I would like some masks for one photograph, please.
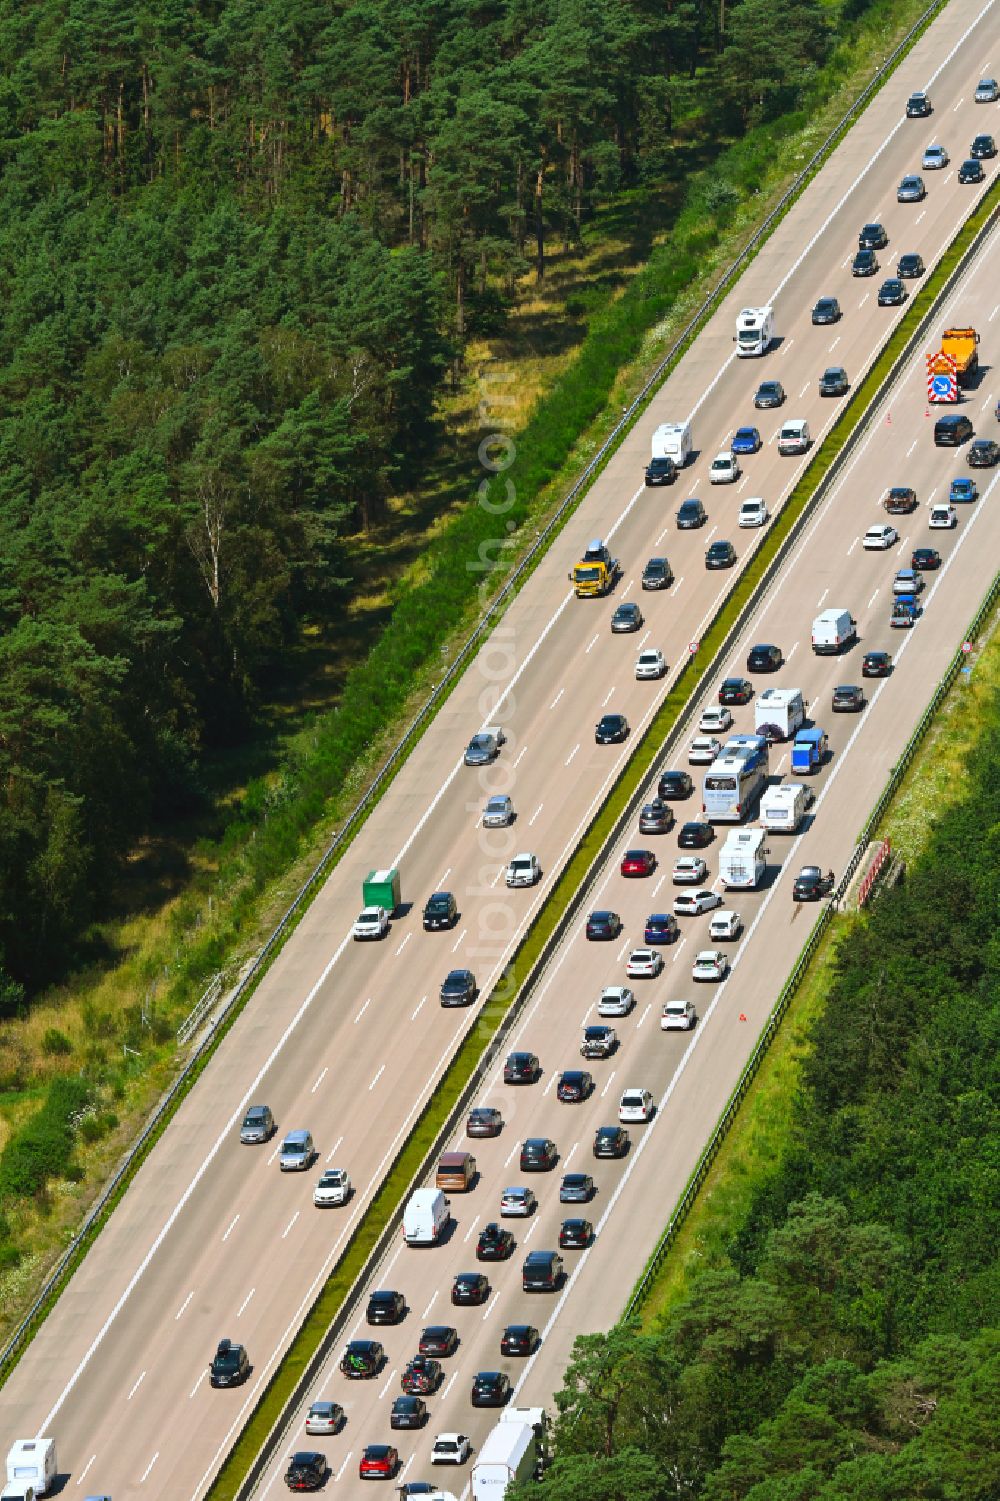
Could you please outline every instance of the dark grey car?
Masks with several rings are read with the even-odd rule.
[[[480,732],[472,738],[465,752],[464,761],[467,766],[479,766],[491,764],[497,757],[505,740],[503,732],[499,730],[489,730]]]
[[[463,1006],[472,1002],[478,993],[475,976],[470,969],[452,969],[442,983],[439,994],[441,1005],[445,1007]]]
[[[696,498],[689,498],[682,503],[676,514],[677,529],[692,529],[700,527],[705,523],[707,516],[702,502]]]
[[[644,806],[640,814],[639,831],[644,834],[655,834],[668,833],[674,822],[673,812],[667,803],[657,798]]]
[[[643,590],[658,590],[668,587],[673,581],[673,573],[668,559],[664,557],[651,557],[647,562],[642,575],[641,586]]]
[[[823,373],[819,382],[819,394],[824,397],[834,397],[846,394],[849,388],[848,377],[843,367],[828,367]]]

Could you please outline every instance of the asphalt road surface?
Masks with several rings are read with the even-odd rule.
[[[933,25],[790,214],[623,445],[415,750],[232,1030],[3,1390],[7,1434],[54,1433],[69,1487],[124,1496],[200,1495],[448,1059],[476,1013],[440,1009],[436,990],[450,966],[468,964],[487,992],[630,749],[595,746],[592,725],[608,708],[625,712],[637,734],[734,575],[704,570],[706,543],[728,536],[743,561],[759,538],[734,526],[739,501],[759,493],[775,511],[805,462],[778,457],[772,439],[783,419],[806,416],[819,440],[840,405],[815,394],[822,367],[838,362],[856,381],[898,314],[874,306],[879,280],[856,282],[848,269],[862,222],[881,218],[891,241],[879,257],[888,275],[899,253],[919,250],[930,267],[981,190],[958,185],[954,170],[975,133],[1000,126],[998,106],[974,106],[971,92],[999,36],[995,8],[955,2]],[[614,1317],[712,1123],[806,930],[807,917],[791,917],[784,874],[759,924],[770,934],[767,962],[740,959],[712,1014],[713,987],[703,987],[693,1053],[681,1072],[684,1038],[658,1033],[655,1010],[666,981],[638,983],[640,1010],[620,1027],[626,1040],[601,1106],[611,1112],[632,1055],[683,1127],[659,1159],[657,1189],[641,1193],[643,1130],[633,1131],[630,1231],[616,1247],[615,1276],[600,1272],[604,1233],[586,1260],[600,1282],[574,1327]],[[852,607],[868,644],[887,644],[888,582],[905,557],[860,554],[856,545],[886,482],[914,483],[923,507],[900,527],[908,544],[927,541],[924,503],[961,461],[931,448],[921,364],[872,440],[876,458],[864,476],[860,460],[788,567],[754,638],[780,641],[790,665],[777,679],[825,702],[829,685],[858,678],[857,660],[811,659],[807,628],[820,599]],[[906,634],[897,671],[856,724],[837,725],[815,825],[785,861],[838,866],[984,584],[995,552],[990,498],[963,512],[957,533],[937,533],[939,548],[956,555],[914,632]],[[586,1159],[596,1105],[582,1106],[566,1125],[548,1086],[554,1070],[576,1061],[573,1041],[597,985],[622,973],[617,946],[569,945],[529,1027],[548,1071],[542,1085],[511,1099],[505,1136],[478,1151],[483,1176],[448,1246],[398,1268],[413,1309],[397,1354],[407,1351],[425,1302],[447,1283],[474,1213],[491,1218],[510,1146],[542,1122],[572,1167]],[[347,1168],[358,1190],[348,1209],[319,1213],[310,1202],[315,1174],[279,1176],[272,1145],[241,1149],[235,1136],[246,1105],[261,1099],[273,1106],[280,1129],[311,1128],[323,1163]],[[409,911],[380,945],[353,945],[349,936],[366,870],[399,862]],[[672,489],[645,491],[640,483],[654,425],[691,413],[698,456]],[[608,537],[625,570],[614,600],[577,601],[565,576],[589,536]],[[731,337],[737,308],[774,300],[779,346],[762,360],[736,360]],[[998,278],[985,258],[944,322],[976,322],[989,366]],[[736,486],[709,487],[707,467],[736,425],[755,421],[766,442]],[[239,1393],[210,1391],[206,1365],[223,1334],[247,1343],[255,1369]],[[358,1445],[388,1436],[365,1387],[337,1444],[343,1484],[355,1473]],[[924,204],[897,205],[894,187],[933,138],[950,147],[952,168],[928,174]],[[676,836],[663,837],[660,870],[651,882],[611,882],[631,939],[673,854]],[[509,740],[491,774],[463,768],[460,755],[472,732],[498,720]],[[427,894],[442,887],[455,891],[462,914],[452,934],[423,934],[418,917]],[[493,790],[511,792],[519,815],[507,841],[478,827],[481,805]],[[517,850],[534,850],[545,872],[539,889],[506,893],[501,866]],[[552,1389],[568,1342],[555,1326],[530,1374],[525,1394]],[[634,681],[633,660],[641,643],[662,647],[672,672],[662,685]],[[667,552],[677,580],[664,594],[640,594],[639,577],[647,556]],[[641,600],[647,622],[636,637],[610,635],[610,612],[621,598]],[[680,499],[701,495],[710,515],[701,532],[677,533],[672,516]],[[750,402],[758,380],[778,378],[789,395],[782,411],[755,413]],[[989,369],[966,407],[981,431],[994,431],[990,377]],[[834,329],[812,327],[808,312],[818,295],[838,295],[845,315]],[[906,94],[923,85],[933,93],[936,114],[926,122],[901,119]],[[668,973],[683,983],[701,919],[687,920]],[[622,1171],[599,1166],[598,1219]],[[434,1416],[468,1412],[460,1379]],[[470,1336],[461,1361],[470,1376],[486,1359]],[[749,1022],[724,1029],[722,1021],[737,1000]],[[481,1323],[484,1339],[500,1335],[497,1307]],[[546,1207],[530,1245],[545,1246]],[[733,904],[756,912],[763,899],[740,896]],[[496,1279],[513,1286],[518,1259]]]

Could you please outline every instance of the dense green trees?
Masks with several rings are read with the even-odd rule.
[[[541,1488],[521,1490],[508,1501],[627,1498],[630,1466],[637,1461],[637,1494],[654,1501],[685,1496],[710,1501],[993,1501],[1000,1492],[1000,1279],[997,1148],[1000,1107],[996,1043],[1000,1001],[1000,891],[995,876],[1000,766],[1000,704],[968,770],[968,799],[941,820],[927,853],[840,946],[830,998],[816,1026],[788,1154],[759,1192],[727,1263],[700,1273],[684,1303],[648,1332],[626,1327],[578,1340],[557,1402],[556,1459]]]
[[[505,285],[532,263],[542,276],[552,235],[573,238],[598,197],[673,169],[673,114],[713,152],[719,120],[745,121],[786,106],[828,44],[827,7],[788,9],[777,50],[773,11],[750,0],[729,7],[727,25],[742,54],[768,60],[760,81],[722,61],[717,9],[692,0],[665,8],[640,0],[547,0],[529,8],[510,0],[356,0],[212,0],[206,4],[44,0],[0,16],[0,812],[0,1011],[61,969],[101,904],[117,861],[146,826],[191,805],[204,748],[248,734],[261,690],[307,619],[336,622],[352,577],[344,537],[377,517],[392,486],[413,482],[433,445],[436,398],[468,332],[496,314]]]

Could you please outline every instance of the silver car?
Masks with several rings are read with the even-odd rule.
[[[338,1431],[344,1416],[342,1407],[334,1401],[321,1400],[312,1403],[307,1415],[305,1427],[307,1433],[313,1435],[323,1435],[334,1434]]]
[[[921,165],[924,170],[935,170],[942,169],[949,164],[950,158],[946,149],[942,145],[935,144],[928,147],[923,154]]]
[[[506,827],[513,823],[515,814],[513,803],[510,797],[506,795],[496,795],[489,798],[483,812],[482,819],[483,827]]]
[[[918,175],[907,175],[901,181],[897,190],[897,201],[901,203],[922,201],[926,195],[926,189],[922,178]]]
[[[288,1132],[281,1146],[279,1158],[279,1167],[282,1172],[307,1170],[313,1163],[316,1153],[311,1133],[305,1129]]]
[[[1000,87],[995,79],[985,78],[979,82],[975,91],[974,102],[979,103],[989,103],[996,102],[1000,96]]]
[[[500,1200],[500,1217],[529,1217],[534,1211],[537,1205],[536,1195],[529,1187],[514,1186],[503,1190]]]
[[[245,1144],[262,1144],[269,1140],[275,1129],[273,1114],[267,1105],[258,1105],[248,1109],[240,1130],[240,1143]]]
[[[467,766],[479,766],[491,764],[497,757],[506,738],[502,730],[496,727],[485,729],[473,737],[465,752],[464,761]]]

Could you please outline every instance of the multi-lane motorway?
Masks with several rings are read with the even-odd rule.
[[[666,593],[641,595],[649,641],[678,663],[732,578],[704,571],[706,542],[728,536],[743,559],[758,537],[734,527],[739,500],[760,493],[775,510],[803,465],[778,456],[772,440],[782,419],[803,415],[820,438],[839,405],[815,395],[822,367],[842,363],[855,380],[898,315],[874,306],[878,283],[854,281],[848,268],[862,222],[880,218],[891,236],[883,273],[907,250],[933,263],[980,191],[958,184],[954,169],[929,174],[924,204],[897,205],[894,187],[933,138],[961,159],[974,133],[1000,127],[1000,109],[972,104],[974,86],[1000,36],[995,7],[955,2],[938,19],[781,226],[614,459],[403,769],[192,1093],[3,1391],[9,1437],[53,1431],[70,1486],[115,1494],[203,1494],[215,1467],[471,1017],[437,1007],[436,990],[448,967],[468,963],[488,989],[628,750],[594,746],[592,725],[605,709],[620,709],[641,730],[663,689],[632,677],[637,638],[610,636],[611,603],[572,600],[564,576],[588,536],[611,536],[626,573],[615,598],[637,599],[644,559],[666,551],[677,581]],[[925,504],[961,467],[958,455],[932,449],[919,361],[790,561],[749,636],[781,643],[789,664],[776,681],[803,688],[834,743],[813,822],[779,867],[775,836],[768,890],[731,902],[746,913],[748,934],[725,987],[700,987],[700,1025],[690,1039],[657,1031],[657,1007],[667,994],[694,994],[687,966],[708,919],[688,919],[664,977],[645,986],[616,1058],[601,1066],[595,1099],[581,1107],[558,1106],[550,1085],[558,1069],[576,1064],[579,1028],[600,984],[624,978],[618,944],[597,949],[575,934],[559,954],[525,1023],[524,1042],[543,1057],[542,1084],[515,1094],[491,1093],[508,1120],[502,1137],[477,1149],[483,1178],[469,1198],[453,1200],[459,1223],[447,1246],[426,1254],[405,1250],[385,1276],[408,1294],[409,1320],[385,1338],[391,1360],[381,1380],[352,1387],[346,1431],[326,1444],[340,1484],[355,1483],[359,1447],[386,1438],[393,1369],[412,1351],[422,1313],[443,1319],[451,1274],[471,1266],[473,1221],[495,1217],[499,1190],[519,1177],[506,1158],[525,1134],[553,1135],[564,1161],[543,1183],[540,1216],[519,1232],[519,1254],[495,1274],[496,1299],[483,1311],[461,1310],[463,1345],[434,1408],[433,1431],[452,1425],[481,1438],[490,1418],[470,1411],[466,1392],[475,1370],[495,1365],[503,1319],[528,1316],[519,1287],[520,1251],[554,1243],[556,1179],[565,1166],[587,1168],[590,1138],[628,1082],[667,1097],[653,1128],[635,1128],[627,1163],[596,1165],[598,1238],[572,1278],[564,1306],[526,1378],[523,1395],[540,1401],[555,1386],[573,1331],[613,1319],[734,1079],[806,929],[789,902],[790,868],[810,857],[837,868],[989,575],[997,544],[994,494],[963,510],[957,533],[927,533]],[[281,1131],[308,1126],[325,1161],[347,1168],[359,1190],[348,1209],[319,1213],[311,1205],[312,1176],[279,1176],[273,1150],[240,1148],[235,1137],[245,1104],[260,1099],[273,1106]],[[847,604],[859,619],[864,646],[892,646],[898,666],[858,719],[827,723],[832,684],[859,679],[859,650],[843,662],[811,657],[808,625],[821,604]],[[948,567],[927,586],[925,616],[903,642],[889,640],[888,585],[913,545],[939,545]],[[410,912],[377,947],[349,942],[366,869],[399,861]],[[698,457],[671,490],[643,491],[640,479],[655,423],[691,414]],[[996,254],[990,246],[941,320],[979,326],[984,364],[998,330]],[[886,483],[913,483],[922,501],[892,555],[861,553],[858,543]],[[660,870],[650,881],[622,882],[612,866],[604,900],[621,910],[632,942],[646,913],[666,903],[675,836],[663,837]],[[756,421],[766,441],[740,486],[708,487],[707,466],[737,424]],[[780,345],[762,361],[736,361],[731,337],[738,306],[774,300]],[[205,1368],[222,1334],[246,1342],[255,1366],[248,1386],[229,1394],[209,1390]],[[492,776],[461,767],[461,750],[474,729],[497,719],[510,737]],[[546,875],[540,889],[508,894],[496,878],[514,848],[537,852]],[[510,791],[519,813],[509,845],[477,826],[480,807],[491,790]],[[423,934],[418,915],[427,893],[454,890],[462,913],[452,934]],[[678,534],[671,519],[680,499],[702,497],[710,516],[702,531]],[[789,397],[780,413],[753,413],[752,392],[762,378],[781,379]],[[812,327],[808,311],[820,294],[839,296],[845,317],[834,329]],[[937,109],[929,122],[901,119],[906,93],[928,85]],[[965,409],[992,432],[990,371]],[[427,1438],[400,1444],[412,1478],[426,1460]]]

